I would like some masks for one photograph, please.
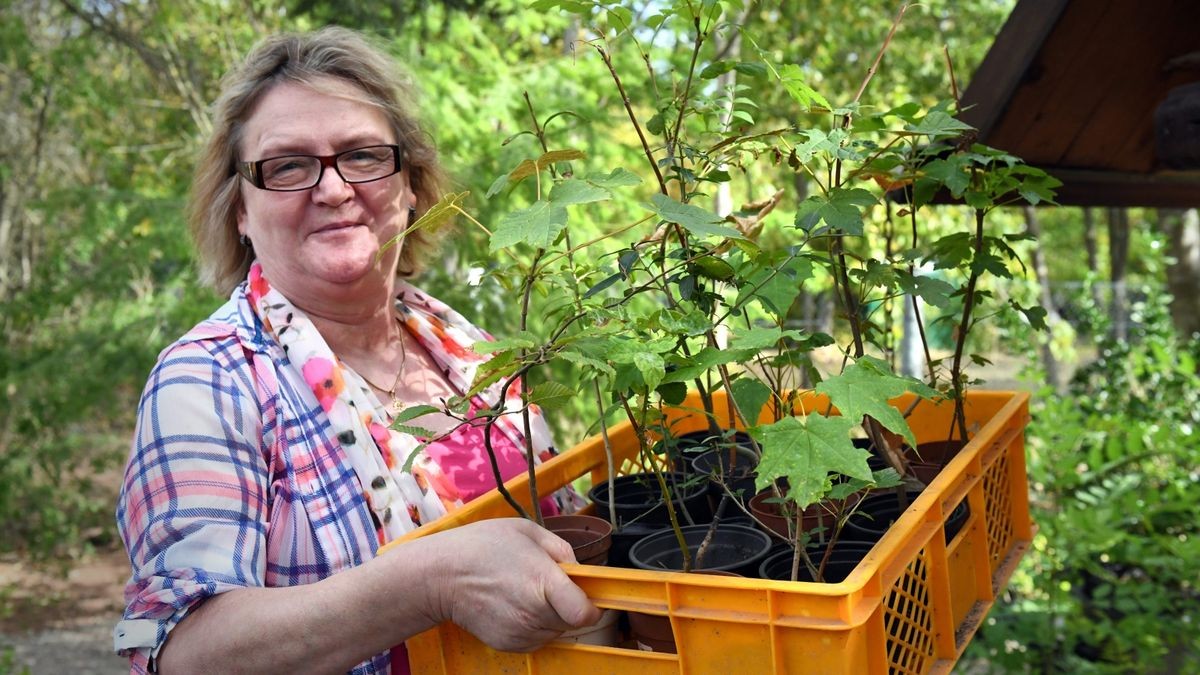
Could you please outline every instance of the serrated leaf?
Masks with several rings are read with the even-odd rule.
[[[537,345],[536,336],[526,331],[516,335],[490,340],[480,340],[472,344],[472,350],[479,354],[486,354],[515,349],[531,349]]]
[[[855,424],[845,417],[829,417],[813,414],[803,418],[787,417],[775,423],[754,428],[752,432],[761,445],[763,453],[757,468],[756,485],[761,491],[781,478],[786,478],[789,486],[787,497],[802,509],[817,502],[824,496],[828,474],[833,472],[865,480],[871,480],[871,472],[866,461],[869,454],[866,450],[855,447],[849,434]]]
[[[613,195],[606,189],[582,180],[570,179],[554,185],[549,199],[552,203],[564,206],[608,200]]]
[[[443,412],[441,408],[430,405],[418,405],[405,408],[401,411],[397,412],[393,420],[393,429],[398,424],[410,421],[428,414],[438,413]]]
[[[419,439],[423,438],[427,439],[436,437],[438,434],[431,430],[422,427],[402,424],[397,423],[393,423],[390,428],[395,431],[415,437]]]
[[[505,174],[495,179],[484,196],[489,199],[504,190],[504,189],[509,183],[509,175]]]
[[[470,193],[465,191],[460,193],[448,193],[441,198],[438,203],[429,208],[424,214],[403,233],[385,243],[380,250],[380,254],[396,244],[409,232],[416,230],[426,230],[435,232],[451,220],[462,211],[461,204]]]
[[[788,94],[799,104],[805,108],[811,108],[814,104],[826,110],[832,109],[830,103],[821,95],[805,83],[803,70],[797,64],[787,64],[779,69],[780,80]]]
[[[607,362],[593,357],[581,352],[568,349],[558,353],[557,356],[567,361],[610,377],[615,376],[615,371]]]
[[[952,303],[950,297],[955,291],[955,287],[944,281],[933,277],[920,275],[915,276],[900,272],[898,276],[898,285],[901,290],[908,294],[919,296],[926,302],[940,309],[949,309]]]
[[[491,238],[488,249],[493,253],[508,247],[524,243],[536,248],[549,248],[567,224],[567,213],[565,207],[545,201],[538,201],[529,207],[507,214],[502,217]]]
[[[918,390],[921,396],[933,390],[911,378],[903,378],[892,374],[886,370],[886,364],[878,364],[864,357],[857,362],[845,368],[841,374],[829,377],[815,388],[816,392],[828,395],[832,404],[837,407],[843,416],[857,424],[866,416],[870,416],[892,432],[903,436],[910,446],[916,446],[915,436],[901,413],[889,404],[889,400],[906,392]]]
[[[752,426],[757,424],[758,416],[771,397],[771,390],[763,383],[753,378],[743,377],[732,382],[730,389],[730,394],[733,398],[739,411],[745,416],[746,426]]]
[[[517,182],[538,172],[551,164],[562,161],[570,161],[587,157],[583,152],[575,149],[564,149],[548,151],[535,160],[524,159],[508,175],[510,181]]]
[[[721,60],[709,64],[700,72],[699,77],[703,79],[714,79],[732,70],[736,70],[738,73],[757,78],[768,76],[769,72],[764,64],[758,63]]]
[[[532,387],[527,393],[527,403],[535,404],[548,411],[558,410],[566,406],[574,395],[574,390],[558,382],[545,382]]]
[[[721,219],[711,212],[690,204],[685,204],[661,193],[651,196],[651,204],[648,208],[662,219],[680,225],[693,234],[700,236],[715,236],[733,239],[744,239],[743,235],[735,229],[721,225]]]
[[[641,184],[642,180],[639,176],[623,168],[617,168],[606,174],[600,174],[596,173],[590,174],[584,178],[585,181],[600,188],[611,189],[620,187],[633,186]]]
[[[818,216],[832,228],[840,230],[852,235],[861,236],[863,231],[862,209],[876,203],[875,197],[869,192],[861,188],[833,188],[818,209]]]
[[[934,139],[956,135],[974,128],[956,119],[944,111],[932,110],[915,125],[908,125],[908,130],[920,134],[927,135]]]
[[[682,381],[686,382],[700,376],[706,371],[721,365],[734,362],[740,362],[753,357],[758,350],[734,349],[721,349],[710,347],[705,348],[695,353],[687,360],[677,364],[676,368],[666,375],[664,381],[671,382]]]

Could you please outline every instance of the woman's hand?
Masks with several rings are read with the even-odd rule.
[[[454,622],[493,648],[504,651],[532,651],[567,630],[595,624],[602,614],[557,564],[576,561],[569,543],[528,520],[511,518],[482,521],[418,539],[411,543],[444,562],[444,573],[429,579],[416,579],[411,582],[435,584],[431,594],[437,618]]]

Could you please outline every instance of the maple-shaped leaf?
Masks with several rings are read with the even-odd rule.
[[[773,424],[756,427],[752,432],[762,446],[762,456],[757,469],[756,487],[761,491],[782,477],[788,480],[788,499],[796,502],[801,509],[819,501],[823,497],[828,485],[827,474],[834,472],[869,481],[873,477],[867,462],[869,454],[865,449],[855,447],[849,434],[856,423],[845,417],[828,417],[812,414],[804,418],[787,417]]]
[[[870,357],[863,357],[844,369],[841,374],[827,378],[815,388],[816,392],[826,394],[844,417],[857,425],[867,414],[894,433],[902,435],[911,446],[916,447],[915,437],[900,411],[890,405],[889,400],[906,392],[912,392],[927,398],[936,397],[938,393],[916,379],[893,375],[886,364]]]

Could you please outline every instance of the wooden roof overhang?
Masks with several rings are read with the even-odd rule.
[[[1168,168],[1156,152],[1154,113],[1173,88],[1200,81],[1200,0],[1019,0],[962,96],[962,119],[978,129],[980,142],[1004,150],[1064,181],[1056,200],[1063,205],[1182,207],[1200,207],[1200,165],[1182,170]],[[1200,143],[1200,113],[1196,114],[1186,132]]]

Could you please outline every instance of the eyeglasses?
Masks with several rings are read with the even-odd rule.
[[[273,191],[299,191],[311,189],[320,183],[326,168],[332,167],[346,183],[355,184],[376,181],[398,173],[401,167],[399,146],[393,144],[362,147],[344,151],[333,155],[318,156],[310,155],[285,155],[236,164],[237,172],[257,188]]]

